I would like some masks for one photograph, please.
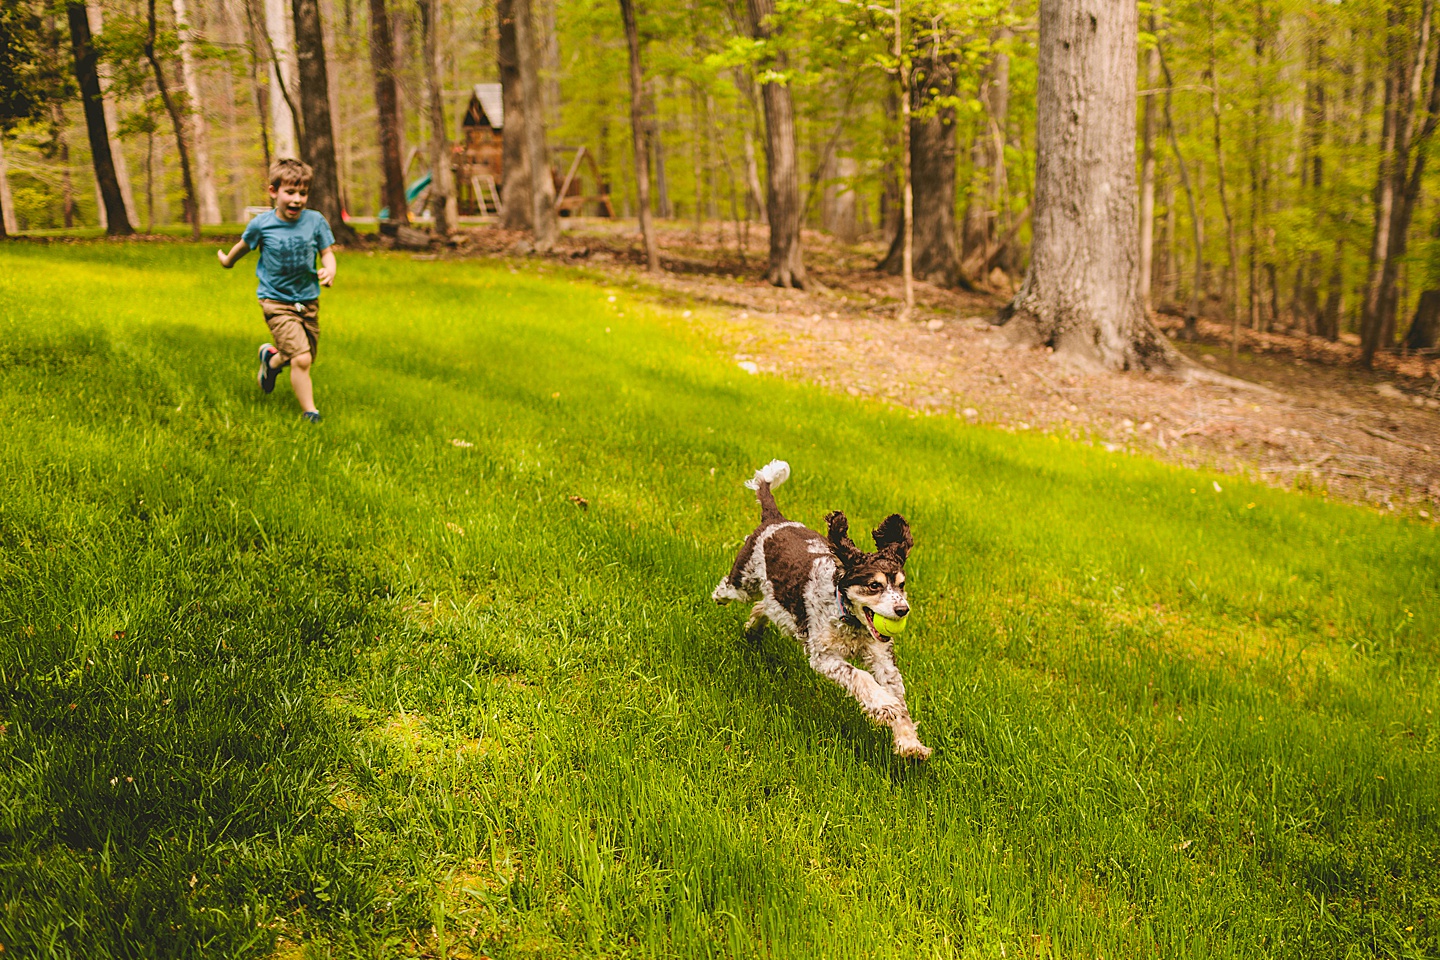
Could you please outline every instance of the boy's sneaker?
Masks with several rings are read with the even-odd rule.
[[[272,368],[270,364],[271,359],[278,353],[277,348],[268,343],[260,346],[259,351],[260,368],[257,374],[257,382],[263,393],[270,394],[273,390],[279,372],[279,368]]]
[[[310,411],[303,411],[302,415],[305,420],[310,423],[320,423],[322,418],[320,412],[314,410]]]

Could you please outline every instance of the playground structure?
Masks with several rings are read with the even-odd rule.
[[[499,188],[503,180],[503,143],[504,111],[501,85],[497,83],[475,84],[461,125],[462,135],[453,148],[452,167],[459,211],[462,216],[499,216],[503,203]],[[551,175],[555,185],[557,212],[562,216],[583,215],[589,205],[597,216],[614,217],[614,212],[609,195],[609,185],[603,180],[593,154],[583,146],[551,146],[552,156],[574,154],[563,177],[552,163]]]

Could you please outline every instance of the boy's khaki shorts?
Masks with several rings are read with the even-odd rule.
[[[318,301],[292,303],[260,298],[260,304],[275,345],[283,361],[290,362],[293,358],[308,352],[314,361],[318,345],[319,330],[318,319]]]

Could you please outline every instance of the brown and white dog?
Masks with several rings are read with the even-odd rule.
[[[892,641],[875,630],[873,615],[902,620],[909,612],[903,567],[914,542],[907,523],[899,514],[891,514],[873,532],[876,552],[862,551],[850,540],[846,515],[838,511],[827,514],[828,538],[796,522],[786,520],[774,501],[772,489],[789,479],[790,465],[776,459],[762,468],[744,485],[756,491],[761,511],[760,526],[745,540],[730,572],[711,593],[717,604],[739,601],[755,603],[746,626],[747,636],[757,639],[767,620],[805,646],[812,669],[834,681],[855,698],[870,717],[892,729],[896,754],[925,760],[932,752],[919,739],[907,707],[904,683],[895,663]],[[848,660],[859,656],[869,671],[853,666]]]

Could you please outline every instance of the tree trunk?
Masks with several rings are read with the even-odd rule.
[[[985,113],[981,127],[976,131],[971,149],[972,186],[967,195],[961,230],[961,269],[968,276],[983,280],[984,264],[992,259],[994,241],[1001,228],[1001,214],[1006,202],[1006,170],[1004,151],[1008,121],[1010,59],[1003,46],[997,52],[992,63],[991,76],[983,91]],[[1006,27],[997,33],[997,42],[1004,43],[1012,34]],[[983,190],[975,184],[983,177]]]
[[[538,52],[532,28],[530,0],[514,0],[513,11],[516,44],[526,120],[526,143],[530,176],[532,223],[535,250],[542,253],[552,249],[559,235],[559,226],[555,206],[555,189],[549,165],[542,101],[541,79],[537,68]]]
[[[409,219],[400,142],[398,97],[396,84],[393,34],[385,0],[369,0],[370,18],[370,56],[373,74],[383,181],[383,202],[392,221],[408,225]]]
[[[761,86],[766,126],[766,149],[768,182],[767,205],[770,234],[768,278],[772,284],[783,287],[802,288],[806,282],[801,241],[799,178],[792,99],[789,86],[772,79]],[[774,0],[747,0],[753,38],[763,42],[773,39],[775,6]],[[788,59],[782,50],[768,50],[756,66],[762,71],[782,73],[788,68]]]
[[[192,172],[184,121],[177,104],[169,91],[155,47],[158,27],[155,9],[155,0],[147,0],[147,35],[144,47],[144,53],[151,67],[153,76],[164,107],[171,121],[179,155],[186,208],[185,215],[192,226],[192,238],[199,241],[201,233],[201,217]]]
[[[436,234],[447,238],[455,229],[458,215],[458,205],[453,182],[454,178],[451,163],[451,149],[443,95],[443,68],[439,38],[439,0],[421,0],[420,5],[424,35],[424,53],[427,95],[429,102],[431,177],[429,203],[434,219]]]
[[[1431,21],[1432,4],[1427,2],[1422,15],[1422,29],[1408,95],[1410,119],[1397,137],[1395,170],[1398,174],[1386,255],[1380,278],[1377,313],[1371,327],[1377,332],[1373,342],[1362,341],[1362,361],[1368,366],[1377,347],[1393,343],[1400,296],[1398,285],[1400,267],[1406,257],[1409,230],[1420,194],[1429,146],[1440,120],[1440,56],[1435,57],[1435,69],[1427,96],[1423,88]],[[1414,104],[1425,96],[1425,123],[1413,138],[1409,136],[1409,128],[1413,121]]]
[[[1139,242],[1140,246],[1140,298],[1147,312],[1151,307],[1151,290],[1153,274],[1155,187],[1156,161],[1154,148],[1155,144],[1156,116],[1154,90],[1158,80],[1159,49],[1152,45],[1146,55],[1145,94],[1144,98],[1140,198]],[[1152,35],[1156,33],[1155,15],[1151,13],[1149,28]]]
[[[1204,287],[1204,251],[1203,220],[1200,214],[1187,166],[1180,151],[1172,113],[1173,78],[1157,41],[1156,49],[1165,82],[1164,109],[1167,135],[1187,199],[1187,204],[1191,219],[1194,250],[1194,275],[1186,314],[1184,335],[1186,339],[1194,339],[1197,335],[1196,323]]]
[[[1017,339],[1043,344],[1079,364],[1113,370],[1167,368],[1174,363],[1173,350],[1148,320],[1139,297],[1137,216],[1135,190],[1135,115],[1138,15],[1136,5],[1089,0],[1042,0],[1039,11],[1036,166],[1032,254],[1028,274],[1014,301],[1003,310],[999,320],[1014,329]]]
[[[657,89],[663,78],[659,77],[652,77],[648,85],[647,115],[648,119],[648,140],[653,152],[657,207],[656,213],[659,218],[666,219],[673,218],[674,212],[670,195],[665,154],[663,132],[659,118]]]
[[[353,229],[344,222],[330,109],[329,88],[321,20],[317,0],[292,0],[301,96],[299,106],[302,117],[302,159],[313,168],[309,205],[325,216],[338,243],[343,246],[353,245],[358,239]]]
[[[1386,273],[1394,270],[1390,255],[1394,240],[1392,232],[1397,224],[1397,202],[1404,191],[1409,166],[1410,128],[1425,68],[1432,7],[1430,0],[1424,0],[1418,32],[1412,36],[1405,21],[1405,10],[1400,2],[1390,2],[1387,20],[1387,59],[1380,164],[1374,204],[1374,226],[1361,323],[1362,365],[1370,367],[1376,350],[1389,344],[1383,337],[1385,323]]]
[[[651,218],[649,185],[648,152],[644,111],[643,74],[637,24],[633,0],[620,0],[629,58],[630,109],[639,223],[645,247],[647,270],[658,271],[661,266],[654,239]]]
[[[268,44],[262,40],[264,36],[259,24],[261,20],[255,0],[246,0],[245,5],[247,19],[250,60],[250,78],[256,109],[256,117],[260,135],[263,161],[267,177],[272,161],[272,152],[270,134],[267,121],[270,112],[269,101],[269,90],[260,80],[261,69],[260,64],[264,51],[268,49]]]
[[[97,63],[97,72],[101,85],[103,109],[112,159],[128,219],[132,226],[139,223],[127,162],[119,135],[120,121],[115,99],[111,92],[112,82],[112,69],[109,63],[99,59]],[[104,28],[104,17],[102,7],[98,3],[91,5],[87,4],[86,12],[92,38],[102,36]],[[103,204],[99,211],[104,218]]]
[[[98,57],[93,45],[84,2],[69,2],[66,7],[71,34],[75,74],[82,98],[94,169],[106,216],[106,229],[109,236],[132,235],[134,231],[126,211],[111,152],[97,67]]]
[[[766,222],[767,212],[759,177],[757,156],[754,145],[754,136],[748,126],[743,132],[743,144],[745,159],[745,169],[747,193],[747,210],[753,208],[756,218],[762,223]]]
[[[287,7],[286,0],[264,0],[265,40],[269,62],[270,85],[269,96],[273,154],[277,158],[298,158],[300,153],[297,145],[298,119],[293,108],[293,91],[297,90],[296,81],[295,45],[293,38],[292,13]]]
[[[1317,331],[1320,335],[1333,342],[1339,337],[1344,291],[1344,243],[1342,234],[1335,241],[1326,301],[1317,324]]]
[[[178,31],[183,81],[188,98],[189,138],[194,151],[196,183],[201,223],[218,224],[222,220],[217,192],[210,159],[207,124],[204,116],[199,76],[193,54],[193,42],[185,0],[171,0]]]
[[[1410,350],[1432,349],[1440,344],[1440,290],[1433,290],[1422,291],[1405,343],[1406,348]]]
[[[534,224],[528,160],[525,105],[516,40],[515,11],[517,0],[497,0],[498,67],[502,88],[504,123],[502,134],[502,226],[508,230],[531,230]]]
[[[1216,0],[1209,0],[1209,73],[1214,146],[1216,159],[1217,189],[1226,226],[1227,244],[1229,259],[1228,286],[1228,303],[1231,321],[1231,371],[1238,360],[1239,324],[1239,281],[1240,259],[1237,235],[1226,188],[1225,165],[1221,127],[1220,79],[1217,70],[1216,29]]]
[[[955,97],[956,77],[946,62],[954,57],[941,54],[931,39],[917,31],[913,44],[915,58],[908,99],[913,111],[909,120],[910,146],[909,178],[913,199],[913,276],[947,287],[972,288],[962,272],[956,232],[956,110],[950,102]],[[904,232],[902,224],[879,268],[890,274],[902,273]],[[987,236],[978,250],[979,260],[989,253]]]
[[[0,237],[15,236],[18,232],[18,227],[8,175],[8,167],[5,156],[3,142],[3,133],[0,133]]]

